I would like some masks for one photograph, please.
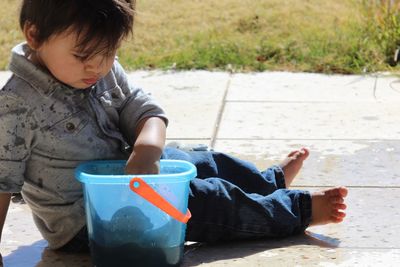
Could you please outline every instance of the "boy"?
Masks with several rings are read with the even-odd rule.
[[[293,235],[301,232],[310,225],[342,222],[344,216],[346,188],[339,187],[312,194],[306,191],[287,190],[309,153],[305,148],[293,152],[279,165],[260,172],[251,164],[221,153],[213,152],[187,152],[171,148],[164,148],[167,120],[165,113],[149,95],[130,85],[122,68],[115,59],[116,51],[122,41],[133,29],[135,0],[24,0],[21,8],[20,25],[27,42],[13,48],[10,66],[13,75],[0,92],[0,193],[0,230],[4,223],[10,199],[11,193],[21,192],[32,211],[35,223],[51,248],[66,251],[87,251],[88,245],[81,185],[74,178],[74,168],[83,161],[101,159],[127,159],[126,172],[133,174],[159,173],[159,158],[189,160],[197,166],[198,177],[191,183],[189,205],[193,218],[188,222],[186,240],[207,242]]]

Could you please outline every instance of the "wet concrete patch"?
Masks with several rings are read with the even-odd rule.
[[[278,164],[290,151],[298,149],[304,146],[309,148],[311,153],[308,159],[304,162],[303,167],[294,181],[293,185],[298,186],[332,186],[339,185],[369,187],[380,187],[384,186],[391,187],[400,187],[400,167],[398,163],[400,156],[400,141],[393,140],[389,141],[356,140],[352,141],[331,140],[229,140],[218,139],[215,145],[215,150],[225,152],[255,163],[261,170],[274,164]]]

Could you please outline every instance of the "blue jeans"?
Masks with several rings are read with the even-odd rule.
[[[189,206],[192,216],[187,225],[186,240],[190,241],[207,242],[288,236],[303,232],[310,222],[311,218],[311,198],[310,193],[306,191],[286,189],[283,171],[279,166],[274,166],[264,171],[259,171],[253,164],[228,155],[223,153],[198,151],[189,152],[167,147],[162,155],[162,159],[177,159],[189,161],[195,165],[198,173],[196,178],[190,184]]]
[[[176,159],[189,161],[197,167],[197,177],[190,182],[189,207],[193,217],[187,223],[186,241],[212,242],[274,237],[282,237],[297,234],[303,232],[310,222],[311,216],[311,195],[306,191],[285,189],[284,173],[278,165],[260,172],[253,164],[219,152],[200,151],[186,152],[173,148],[166,147],[163,152],[162,159]],[[86,226],[75,237],[60,250],[72,252],[88,251],[88,240]]]

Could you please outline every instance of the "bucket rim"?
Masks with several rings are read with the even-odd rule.
[[[148,183],[160,182],[160,178],[163,183],[179,183],[189,181],[195,178],[197,171],[195,166],[191,163],[187,161],[181,160],[175,160],[161,159],[160,162],[160,166],[165,167],[182,167],[186,170],[178,173],[164,174],[125,174],[111,175],[97,174],[89,173],[87,170],[89,166],[98,165],[102,165],[106,164],[117,165],[123,164],[125,167],[126,160],[96,160],[86,161],[78,165],[75,169],[75,175],[76,179],[82,183],[87,184],[129,184],[130,180],[135,177],[140,177]]]

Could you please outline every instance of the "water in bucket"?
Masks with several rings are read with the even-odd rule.
[[[125,161],[93,161],[80,164],[76,170],[76,178],[83,183],[88,232],[93,263],[98,267],[137,266],[177,266],[182,262],[186,226],[186,222],[190,217],[190,213],[187,208],[188,203],[189,183],[196,175],[196,167],[189,162],[174,160],[160,160],[160,175],[124,175]]]

